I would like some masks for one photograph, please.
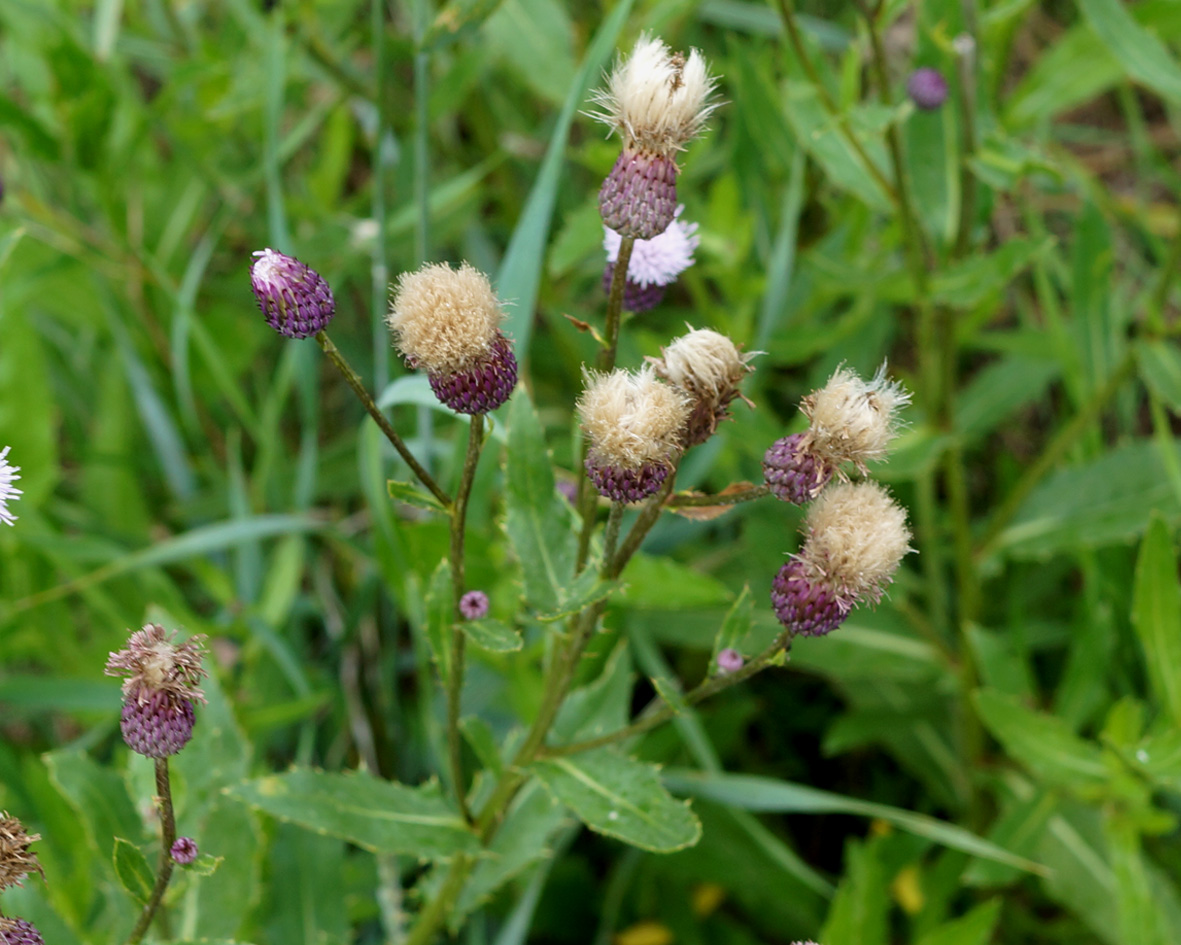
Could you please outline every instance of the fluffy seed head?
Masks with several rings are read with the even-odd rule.
[[[36,855],[29,850],[31,844],[41,839],[39,834],[28,834],[23,824],[6,812],[0,812],[0,889],[21,885],[24,877],[29,873],[38,872],[44,880],[44,873]]]
[[[647,151],[670,158],[700,132],[717,103],[710,101],[716,83],[700,53],[694,48],[687,57],[680,53],[672,53],[664,41],[642,33],[630,56],[618,59],[603,88],[591,94],[596,110],[590,114],[621,135],[625,149]]]
[[[845,462],[851,462],[864,473],[867,461],[882,458],[897,433],[897,410],[909,403],[910,395],[897,383],[886,379],[885,363],[868,383],[851,370],[839,367],[824,387],[806,396],[801,402],[801,409],[810,421],[806,449],[816,453],[822,462],[835,467]]]
[[[489,356],[500,335],[500,326],[505,316],[497,300],[487,276],[465,262],[457,270],[444,263],[426,265],[414,272],[400,275],[395,289],[387,322],[395,336],[395,344],[411,366],[421,367],[429,373],[449,375],[465,371]]]
[[[591,455],[596,466],[636,471],[647,465],[668,466],[681,449],[680,434],[689,413],[690,405],[687,397],[678,389],[659,381],[650,365],[634,373],[619,369],[606,374],[587,373],[585,388],[577,406],[583,429],[589,438]]]
[[[470,620],[479,619],[485,617],[489,610],[489,599],[486,593],[479,590],[467,591],[459,600],[459,610],[463,617]]]
[[[709,329],[692,329],[664,349],[660,359],[651,359],[656,374],[687,394],[693,406],[684,434],[686,447],[705,442],[716,430],[718,423],[728,415],[729,404],[739,395],[738,384],[753,369],[748,363],[757,353],[742,354],[728,337]]]
[[[694,252],[701,240],[697,234],[698,224],[685,222],[679,219],[684,207],[679,205],[675,208],[673,220],[662,233],[650,239],[640,239],[636,241],[629,262],[627,274],[628,283],[643,288],[669,285],[694,262]],[[604,227],[603,247],[606,252],[608,265],[612,267],[617,260],[621,242],[619,233],[608,227]]]
[[[13,501],[23,494],[21,490],[11,484],[21,478],[18,474],[21,467],[10,465],[7,460],[10,447],[6,446],[0,450],[0,521],[12,526],[15,522],[17,517],[11,514],[8,508],[8,502]]]
[[[45,945],[42,936],[33,924],[23,919],[2,917],[0,921],[0,945]]]
[[[876,604],[892,580],[902,557],[910,551],[911,533],[907,526],[905,510],[894,502],[887,491],[875,482],[866,480],[858,483],[840,483],[824,491],[809,509],[806,521],[806,540],[799,556],[809,579],[827,585],[840,601],[850,607],[863,599]]]
[[[177,864],[186,865],[195,861],[200,851],[195,840],[189,837],[178,837],[170,849],[170,856]]]
[[[328,283],[314,270],[294,258],[268,248],[254,253],[256,259],[251,268],[251,285],[261,310],[270,326],[285,336],[298,339],[313,335],[327,326],[335,314],[334,298]]]

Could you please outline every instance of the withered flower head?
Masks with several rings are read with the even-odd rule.
[[[44,873],[36,855],[29,849],[31,844],[41,839],[39,834],[28,834],[23,824],[6,812],[0,812],[0,889],[21,885],[24,876],[36,871],[44,880]]]

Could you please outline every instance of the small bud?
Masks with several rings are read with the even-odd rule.
[[[33,924],[23,919],[5,917],[0,919],[0,945],[45,945],[42,936]]]
[[[269,249],[252,253],[257,258],[251,267],[251,285],[261,310],[269,325],[284,336],[299,339],[313,335],[326,327],[335,314],[335,301],[329,284],[314,270],[294,258]]]
[[[122,685],[123,705],[121,716],[121,731],[128,746],[138,753],[153,758],[168,757],[180,751],[191,737],[195,719],[193,701],[206,701],[198,683],[208,674],[201,664],[204,651],[201,637],[194,637],[179,645],[174,643],[175,633],[168,634],[161,625],[150,624],[131,635],[127,648],[110,654],[105,670],[107,676],[127,675]]]
[[[948,85],[946,80],[940,72],[933,68],[923,66],[912,73],[907,82],[907,93],[917,108],[928,111],[937,109],[944,104],[948,96]]]
[[[638,313],[652,309],[663,299],[666,287],[674,282],[678,275],[694,263],[694,252],[699,243],[696,223],[686,223],[678,219],[683,209],[683,204],[676,207],[673,222],[660,234],[650,239],[640,239],[635,242],[629,262],[625,284],[623,305],[626,310]],[[603,278],[603,291],[608,294],[621,243],[620,234],[605,226],[603,246],[608,256]]]
[[[446,264],[428,264],[417,271],[403,274],[398,280],[387,321],[395,336],[395,343],[410,367],[425,369],[432,390],[442,403],[461,414],[484,414],[502,405],[511,394],[517,379],[517,364],[510,343],[499,328],[505,316],[486,276],[466,263],[456,271]]]
[[[624,149],[600,190],[599,205],[604,223],[625,238],[650,239],[664,232],[674,218],[676,205],[676,153],[700,133],[716,104],[709,101],[716,84],[699,52],[692,49],[688,57],[672,53],[663,41],[643,34],[629,57],[619,59],[607,80],[606,88],[593,92],[592,100],[600,109],[591,115],[622,135]]]
[[[479,619],[485,617],[489,610],[489,598],[485,592],[478,590],[472,590],[461,596],[459,603],[459,610],[463,617],[469,620]]]
[[[0,522],[13,526],[17,518],[8,510],[8,503],[15,500],[24,493],[11,484],[21,478],[18,474],[21,467],[10,465],[7,460],[10,447],[6,446],[0,452]]]
[[[689,402],[681,391],[658,380],[650,366],[633,373],[618,369],[608,374],[588,374],[586,388],[577,405],[583,429],[590,440],[585,470],[600,494],[616,502],[637,502],[656,492],[664,481],[681,451],[681,432],[689,416]]]
[[[732,648],[725,648],[718,652],[716,660],[719,673],[726,674],[732,673],[742,668],[745,662],[743,656],[736,650]]]
[[[171,857],[178,865],[188,865],[195,861],[199,852],[198,846],[195,840],[189,837],[178,837],[169,850]]]
[[[718,423],[727,417],[729,404],[739,395],[738,384],[753,369],[748,363],[757,353],[742,354],[728,337],[709,329],[691,330],[664,349],[660,359],[649,358],[657,375],[683,391],[690,399],[692,409],[682,435],[685,448],[705,442],[716,430]]]
[[[842,483],[825,491],[809,510],[805,525],[806,538],[802,550],[783,565],[773,581],[771,597],[776,616],[793,635],[824,635],[840,625],[854,606],[863,601],[878,603],[904,555],[911,551],[905,510],[896,504],[883,487],[869,480],[854,484]]]
[[[6,812],[1,812],[0,817],[0,890],[21,885],[24,877],[33,871],[44,877],[44,873],[35,853],[29,849],[31,844],[41,839],[39,834],[28,834],[23,824],[16,818],[12,817]]]

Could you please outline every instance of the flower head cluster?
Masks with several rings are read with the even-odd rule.
[[[691,411],[683,433],[683,443],[686,448],[705,442],[715,432],[719,422],[728,416],[728,407],[734,399],[742,396],[737,386],[753,368],[748,363],[757,353],[742,354],[728,337],[709,329],[692,329],[663,349],[661,359],[650,359],[657,375],[683,391],[690,399]]]
[[[690,414],[691,405],[688,398],[681,390],[658,380],[653,369],[647,366],[634,373],[618,369],[606,374],[588,374],[586,387],[577,405],[581,423],[589,442],[586,471],[599,493],[616,502],[636,502],[658,491],[682,449],[682,432]]]
[[[637,313],[652,309],[663,299],[667,286],[671,285],[682,272],[694,263],[694,254],[700,239],[696,234],[698,224],[685,222],[679,219],[684,205],[677,205],[673,220],[664,231],[651,239],[642,239],[635,242],[629,261],[624,291],[623,308]],[[603,246],[608,258],[602,279],[604,292],[609,292],[622,239],[616,231],[604,226]]]
[[[294,258],[268,248],[253,254],[257,258],[251,267],[251,285],[265,319],[272,328],[288,337],[302,339],[315,334],[326,327],[335,314],[334,296],[327,282],[314,270]]]
[[[597,110],[592,115],[620,134],[623,142],[622,153],[600,190],[599,205],[604,223],[624,237],[649,239],[663,232],[673,220],[676,204],[676,153],[701,132],[716,103],[710,102],[716,83],[699,51],[691,50],[688,56],[672,52],[663,41],[643,34],[628,57],[618,60],[605,85],[591,96]]]
[[[867,470],[866,462],[883,458],[890,443],[898,433],[897,411],[909,402],[909,394],[897,383],[886,379],[884,364],[868,383],[848,368],[839,367],[824,387],[806,396],[801,402],[801,410],[810,420],[809,430],[777,440],[767,451],[763,463],[765,480],[772,492],[785,501],[801,504],[814,498],[846,462],[864,474]]]
[[[35,853],[31,853],[30,846],[41,838],[39,834],[29,834],[21,822],[6,812],[0,812],[0,890],[21,885],[24,877],[33,872],[40,874],[44,880],[44,873]],[[0,942],[4,945],[43,945],[43,939],[34,925],[24,919],[0,916]]]
[[[122,684],[123,702],[121,729],[125,742],[135,751],[148,757],[161,758],[178,753],[191,738],[195,719],[193,701],[206,701],[198,683],[208,674],[201,663],[204,655],[203,638],[194,637],[181,644],[175,644],[175,632],[170,634],[160,625],[150,624],[132,634],[125,649],[110,654],[105,670],[106,675],[127,677]]]
[[[22,491],[11,484],[21,478],[18,474],[21,467],[10,465],[7,460],[10,447],[6,446],[0,452],[0,521],[12,526],[17,518],[8,510],[8,502],[15,500],[22,495]]]
[[[500,328],[505,316],[486,275],[464,262],[457,271],[446,264],[428,264],[417,271],[403,274],[398,280],[387,321],[395,336],[395,344],[410,366],[425,369],[432,389],[441,402],[459,413],[482,414],[501,406],[509,397],[517,381],[517,363],[510,344]]]

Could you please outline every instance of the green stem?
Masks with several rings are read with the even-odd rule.
[[[1130,347],[1100,390],[1095,392],[1079,412],[1059,431],[1037,459],[1025,472],[993,515],[975,549],[974,556],[978,562],[992,552],[998,538],[1033,489],[1098,418],[1108,403],[1131,374],[1135,366],[1135,353]]]
[[[604,542],[603,561],[605,570],[615,554],[619,537],[622,518],[625,506],[621,503],[614,501],[610,509],[604,535]]]
[[[976,92],[977,88],[975,22],[974,10],[967,9],[974,5],[965,0],[965,18],[968,22],[970,31],[956,41],[958,80],[959,123],[961,130],[961,152],[959,166],[960,206],[957,230],[952,252],[953,257],[958,259],[964,256],[969,248],[976,211],[977,179],[971,168],[970,159],[975,153],[978,145],[976,132],[977,114]]]
[[[126,945],[136,945],[144,936],[162,901],[174,868],[171,849],[176,839],[176,829],[171,795],[169,770],[167,758],[155,758],[155,776],[157,796],[160,808],[162,831],[162,845],[155,885],[134,928],[126,941]]]
[[[540,748],[538,757],[550,757],[572,755],[619,742],[647,732],[673,719],[678,714],[679,709],[657,698],[644,710],[636,721],[613,732],[591,739],[566,745]],[[683,696],[685,706],[692,706],[760,672],[772,664],[780,653],[790,651],[791,637],[785,632],[758,656],[731,673],[714,675]]]
[[[465,591],[465,542],[466,516],[473,482],[482,446],[484,419],[482,413],[471,416],[467,453],[452,512],[450,534],[450,549],[452,569],[454,619],[450,626],[450,663],[447,684],[447,735],[451,775],[456,798],[465,819],[470,821],[471,816],[467,806],[462,767],[462,747],[459,726],[462,689],[464,680],[465,634],[460,625],[465,618],[460,609],[460,601]]]
[[[453,859],[448,873],[441,888],[417,916],[414,923],[405,939],[404,945],[430,945],[450,914],[452,906],[459,895],[475,862],[473,858],[460,854]]]
[[[389,441],[407,463],[419,480],[439,501],[445,508],[451,509],[452,501],[414,456],[385,416],[379,409],[360,378],[324,331],[322,330],[315,335],[317,341],[324,352],[344,377],[346,381]]]

